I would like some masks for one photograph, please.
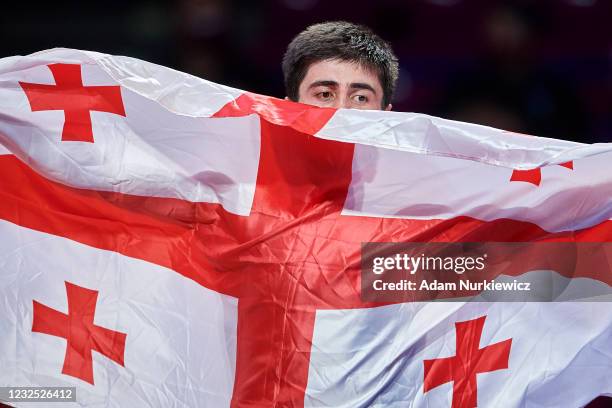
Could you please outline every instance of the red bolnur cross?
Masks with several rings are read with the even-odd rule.
[[[535,169],[522,170],[514,169],[511,175],[510,181],[527,182],[539,186],[541,182],[541,168],[533,168]],[[573,170],[573,161],[568,161],[570,162],[561,163],[558,165],[568,169]]]
[[[508,219],[485,221],[463,216],[448,219],[432,220],[342,216],[342,211],[352,176],[353,145],[310,136],[326,123],[334,111],[308,107],[284,101],[246,94],[222,108],[216,117],[243,116],[257,112],[261,118],[261,148],[256,190],[250,215],[246,217],[228,213],[220,204],[194,203],[181,200],[76,189],[47,180],[14,157],[0,155],[0,164],[5,173],[0,179],[0,190],[8,197],[19,197],[19,212],[11,199],[0,200],[0,217],[22,226],[64,237],[98,248],[109,250],[167,267],[208,288],[238,298],[238,325],[236,370],[232,407],[302,406],[307,385],[313,332],[317,310],[373,307],[380,304],[364,303],[360,296],[360,265],[361,243],[374,240],[382,242],[525,241],[541,240],[612,241],[612,221],[571,233],[552,234],[531,223]],[[60,194],[63,200],[48,200]]]
[[[424,384],[423,389],[424,393],[441,385],[453,380],[453,389],[452,408],[471,408],[477,406],[477,374],[508,368],[509,356],[512,339],[508,339],[480,349],[480,340],[486,317],[486,315],[473,320],[455,323],[456,329],[456,356],[424,361]]]
[[[48,64],[56,83],[54,85],[19,82],[28,99],[32,111],[63,110],[65,114],[65,120],[62,133],[62,141],[71,141],[94,142],[90,111],[97,111],[126,116],[121,95],[120,86],[83,86],[81,72],[81,66],[77,64]]]
[[[93,324],[98,291],[87,289],[65,281],[68,301],[68,315],[53,309],[34,300],[33,305],[33,320],[32,331],[64,338],[67,340],[67,345],[62,373],[81,379],[94,385],[92,351],[97,351],[124,367],[124,354],[126,338],[126,334],[98,326]]]

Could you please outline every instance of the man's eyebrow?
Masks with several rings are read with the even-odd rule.
[[[361,89],[368,90],[375,94],[376,94],[376,92],[374,88],[370,85],[366,83],[352,83],[348,86],[352,89]]]
[[[330,80],[320,80],[312,83],[308,86],[309,90],[311,88],[319,87],[317,86],[337,87],[339,85],[338,82]]]
[[[338,87],[339,83],[335,81],[331,80],[320,80],[312,83],[307,87],[310,89],[320,86],[334,87]],[[348,86],[352,89],[359,89],[368,90],[375,94],[377,93],[374,88],[370,85],[366,83],[352,83]]]

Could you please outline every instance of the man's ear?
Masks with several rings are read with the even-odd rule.
[[[388,104],[386,108],[383,110],[387,111],[391,111],[392,109],[392,104]]]

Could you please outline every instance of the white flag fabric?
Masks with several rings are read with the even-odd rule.
[[[470,397],[477,398],[478,407],[581,407],[602,394],[612,394],[612,383],[609,378],[612,356],[609,345],[612,340],[612,309],[604,302],[558,303],[504,303],[435,303],[431,302],[394,305],[364,310],[321,311],[317,314],[305,406],[353,407],[358,406],[465,406]],[[470,389],[467,382],[459,385],[451,379],[459,378],[460,370],[435,373],[441,376],[439,387],[423,392],[424,360],[454,357],[469,368],[484,358],[477,353],[460,354],[457,345],[473,342],[474,350],[487,350],[488,346],[509,340],[507,357],[501,349],[496,357],[502,358],[505,368],[474,373],[474,388]],[[481,332],[475,331],[462,338],[457,338],[456,322],[473,322],[478,319],[484,320]]]
[[[0,350],[2,361],[0,384],[17,386],[76,386],[79,406],[227,406],[231,398],[235,371],[237,300],[209,290],[165,268],[112,252],[97,249],[59,237],[38,232],[2,221],[0,225],[0,266],[1,328]],[[70,302],[77,302],[80,294],[94,287],[98,298],[91,304],[93,325],[127,334],[125,344],[116,344],[115,350],[103,350],[107,354],[119,353],[125,357],[121,364],[99,351],[84,350],[92,360],[91,370],[78,371],[78,377],[61,374],[71,347],[79,348],[77,336],[82,324]],[[32,327],[35,320],[43,322],[41,326],[61,327],[63,323],[71,327],[66,338],[48,335],[45,330],[33,332]],[[33,302],[38,302],[51,310],[32,308]],[[63,314],[70,323],[61,320]],[[67,294],[68,284],[73,290]]]
[[[189,84],[189,76],[150,64],[135,64],[130,60],[118,58],[109,73],[101,62],[105,57],[97,53],[56,50],[38,56],[5,61],[0,71],[3,81],[16,85],[4,89],[0,109],[7,119],[2,124],[0,139],[10,149],[48,177],[71,186],[139,195],[173,197],[196,202],[200,201],[222,203],[227,210],[240,214],[248,214],[253,197],[258,163],[259,139],[259,122],[253,116],[228,120],[213,120],[201,115],[217,111],[227,100],[228,95],[237,95],[236,91],[202,81],[189,92],[194,92],[191,102],[184,93]],[[58,100],[59,107],[32,113],[25,84],[49,86],[43,91],[52,96],[56,81],[62,75],[77,77],[84,87],[118,88],[117,82],[137,83],[133,88],[121,87],[121,107],[124,114],[108,113],[91,109],[91,126],[93,135],[105,135],[87,140],[58,143],[56,136],[61,133],[66,122],[62,102]],[[46,62],[65,62],[64,66],[75,68],[73,72],[52,71]],[[42,98],[35,89],[29,91],[33,100]],[[135,74],[127,69],[137,70],[144,80],[136,81]],[[109,75],[116,71],[123,76],[118,81]],[[147,83],[155,84],[155,90],[148,90]],[[190,114],[173,111],[182,107]],[[77,60],[81,65],[68,64]],[[77,91],[69,90],[73,98]],[[180,97],[174,98],[178,90]]]

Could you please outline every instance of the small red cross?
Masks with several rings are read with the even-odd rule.
[[[533,168],[535,169],[522,170],[514,169],[511,176],[510,181],[516,181],[527,182],[539,186],[541,181],[541,168]],[[558,164],[560,166],[573,170],[573,161],[568,162]]]
[[[64,338],[68,340],[62,373],[81,379],[93,385],[93,372],[92,349],[100,353],[123,366],[126,334],[94,325],[94,317],[98,291],[87,289],[65,281],[68,301],[68,315],[58,311],[33,300],[33,320],[32,331]]]
[[[56,83],[54,85],[19,82],[28,99],[32,111],[63,110],[65,114],[65,119],[61,141],[71,141],[94,142],[90,111],[97,111],[126,116],[122,100],[120,86],[83,86],[81,72],[81,66],[77,64],[48,64]]]
[[[442,384],[453,381],[453,391],[452,408],[471,408],[477,406],[477,383],[476,378],[478,373],[489,372],[508,368],[509,355],[511,347],[512,339],[508,339],[480,349],[480,340],[486,317],[485,316],[472,320],[455,323],[456,329],[456,356],[424,361],[424,393]]]

